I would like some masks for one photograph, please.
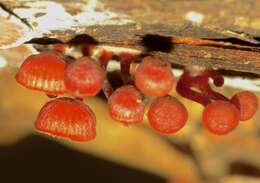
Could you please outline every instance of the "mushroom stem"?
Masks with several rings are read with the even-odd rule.
[[[176,89],[179,94],[184,97],[199,103],[205,106],[210,103],[211,103],[211,100],[223,100],[228,101],[228,98],[227,98],[223,95],[213,90],[212,89],[209,83],[209,78],[212,78],[215,86],[222,86],[224,83],[224,78],[216,71],[212,69],[194,68],[195,69],[194,74],[192,68],[188,67],[190,68],[185,69],[178,82],[177,85]]]

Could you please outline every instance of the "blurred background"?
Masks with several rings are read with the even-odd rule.
[[[15,48],[0,50],[0,172],[0,182],[30,182],[34,181],[41,182],[51,182],[55,181],[70,182],[93,182],[97,183],[106,182],[139,182],[160,183],[164,182],[181,183],[212,183],[216,182],[225,183],[247,182],[252,183],[260,182],[260,160],[259,156],[260,150],[260,131],[259,122],[260,116],[258,111],[256,116],[250,121],[242,122],[236,130],[229,135],[221,136],[216,136],[208,133],[201,125],[201,118],[202,106],[179,97],[173,89],[172,94],[177,96],[185,105],[189,112],[189,119],[186,126],[177,134],[169,136],[163,136],[153,131],[148,125],[146,119],[143,124],[126,127],[110,119],[107,114],[106,101],[98,97],[85,100],[97,114],[97,137],[93,142],[81,143],[54,138],[34,132],[34,122],[41,106],[50,100],[45,94],[26,89],[17,84],[14,78],[19,66],[27,56],[33,53],[33,49],[26,44]],[[220,91],[229,97],[239,90],[224,86]]]

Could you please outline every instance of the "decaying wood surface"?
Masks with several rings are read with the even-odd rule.
[[[260,74],[260,2],[256,0],[239,1],[229,0],[220,1],[216,0],[202,1],[197,1],[137,0],[85,0],[69,1],[65,0],[43,1],[41,5],[35,1],[8,1],[4,0],[0,2],[3,11],[7,12],[11,15],[4,21],[9,21],[12,16],[18,18],[23,25],[32,33],[26,35],[24,42],[34,38],[54,38],[64,42],[71,40],[75,36],[81,34],[87,34],[96,40],[101,44],[122,47],[130,47],[142,51],[147,51],[147,47],[143,43],[145,36],[150,35],[159,36],[156,38],[169,39],[169,43],[174,45],[171,49],[166,51],[162,50],[152,52],[152,54],[158,54],[176,64],[185,66],[192,64],[223,69]],[[51,14],[51,7],[61,9],[55,14]],[[5,47],[8,43],[0,40],[0,46]],[[47,27],[42,26],[43,21],[50,21]],[[5,39],[6,35],[1,34],[0,39]],[[175,42],[172,37],[183,40]],[[206,44],[197,44],[206,40]],[[0,26],[4,23],[1,19]],[[159,45],[165,42],[158,42]],[[19,40],[19,45],[23,42]],[[1,45],[2,41],[5,45]],[[58,23],[65,23],[62,25]]]

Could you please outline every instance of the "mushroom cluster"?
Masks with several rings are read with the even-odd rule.
[[[62,45],[58,44],[53,46],[54,50],[46,51],[30,56],[24,61],[16,75],[16,81],[23,86],[29,89],[45,92],[49,96],[55,98],[43,106],[39,113],[35,123],[35,128],[39,131],[54,136],[66,138],[78,141],[89,141],[95,138],[96,134],[96,118],[95,114],[89,106],[82,99],[95,96],[102,91],[107,98],[108,110],[110,117],[126,126],[141,123],[146,115],[152,129],[161,134],[174,134],[184,127],[188,118],[188,112],[184,104],[171,94],[176,82],[176,91],[182,96],[205,106],[202,116],[202,120],[205,127],[211,132],[218,135],[227,134],[236,128],[240,121],[244,121],[252,118],[258,109],[258,101],[256,95],[249,91],[242,91],[229,98],[213,90],[209,82],[211,78],[215,86],[219,87],[224,84],[224,78],[216,70],[194,66],[185,68],[183,73],[178,80],[174,77],[171,64],[157,56],[145,56],[123,52],[117,53],[105,50],[97,57],[93,58],[83,44],[82,48],[83,56],[79,58],[68,57],[64,54],[64,50],[69,45]],[[119,60],[122,85],[114,89],[107,77],[108,72],[107,67],[110,60]],[[152,100],[148,102],[147,98]]]

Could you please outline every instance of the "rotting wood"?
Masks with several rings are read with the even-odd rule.
[[[215,0],[203,1],[168,1],[164,0],[160,1],[153,0],[149,1],[134,0],[120,1],[113,1],[103,0],[97,1],[91,0],[87,1],[79,0],[73,2],[64,0],[51,1],[62,6],[71,17],[75,16],[86,11],[103,12],[108,10],[120,16],[114,17],[106,23],[98,22],[92,25],[76,24],[70,27],[61,29],[53,29],[42,33],[38,38],[54,38],[64,42],[67,42],[75,36],[81,34],[86,34],[92,37],[101,44],[122,47],[129,47],[144,51],[148,50],[142,43],[143,37],[150,34],[165,37],[163,38],[175,37],[174,48],[166,52],[157,51],[152,54],[158,54],[176,64],[185,66],[191,64],[222,69],[252,73],[260,75],[260,54],[259,49],[260,25],[260,11],[260,2],[251,0],[235,2],[231,1],[224,1],[222,4]],[[35,29],[38,27],[32,19],[22,17],[18,10],[23,9],[22,11],[31,10],[27,3],[36,1],[2,1],[1,4],[11,12],[14,12],[23,22],[27,22]],[[193,19],[188,16],[191,12],[197,19]],[[229,38],[235,38],[235,43],[230,42]],[[189,38],[183,42],[178,41],[184,38]],[[35,16],[44,16],[43,15],[35,13]],[[201,42],[208,43],[202,46]],[[121,15],[126,18],[120,18]],[[129,19],[129,21],[121,22]]]

